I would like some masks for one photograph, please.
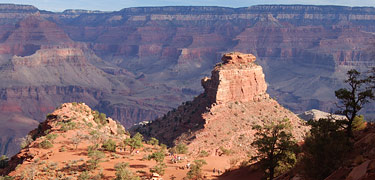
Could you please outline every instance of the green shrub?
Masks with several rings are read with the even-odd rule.
[[[124,140],[124,144],[130,147],[130,150],[131,154],[135,149],[139,149],[137,148],[143,147],[142,140],[143,142],[143,137],[140,133],[136,133],[132,138],[128,138]]]
[[[8,165],[9,158],[5,155],[2,155],[0,158],[0,169],[3,168],[7,167]]]
[[[79,180],[90,180],[91,179],[90,172],[88,171],[84,171],[77,177],[78,179]]]
[[[201,152],[200,150],[199,157],[205,157],[209,156],[208,152],[204,150],[202,150]]]
[[[224,155],[231,155],[232,151],[221,146],[218,148],[221,150]]]
[[[99,164],[104,157],[105,159],[105,154],[103,152],[96,150],[95,150],[90,153],[87,155],[91,158],[87,161],[88,165],[88,169],[90,170],[94,170],[98,168],[99,166]]]
[[[362,130],[366,128],[366,121],[364,120],[364,116],[362,115],[358,116],[356,116],[353,121],[352,126],[353,131],[358,131]]]
[[[98,144],[94,144],[96,145],[88,146],[88,156],[90,156],[90,154],[91,154],[98,150],[99,149],[99,145]]]
[[[61,125],[60,130],[60,131],[67,132],[68,130],[72,130],[77,128],[77,126],[75,122],[68,121],[70,122],[64,122],[58,123]]]
[[[154,145],[159,145],[159,140],[153,137],[147,142],[147,144]]]
[[[157,165],[150,169],[151,174],[152,173],[156,173],[160,175],[164,175],[166,166],[165,163],[158,163]]]
[[[22,149],[26,147],[34,141],[35,140],[33,140],[31,135],[26,135],[25,137],[21,139],[21,144],[20,145]]]
[[[192,164],[190,169],[187,174],[187,178],[190,179],[194,179],[198,180],[203,179],[202,169],[203,165],[205,165],[208,163],[204,160],[196,160],[195,159],[194,164]]]
[[[97,112],[99,111],[94,111],[93,115],[94,117],[94,121],[98,124],[104,125],[107,124],[106,118],[106,114],[102,113]]]
[[[15,177],[7,176],[0,176],[0,180],[13,180],[14,178]]]
[[[55,140],[58,136],[58,134],[47,134],[46,137],[46,139],[53,142],[53,140]]]
[[[48,149],[53,147],[53,144],[48,140],[44,140],[40,143],[39,144],[38,146],[39,148]]]
[[[165,152],[162,150],[158,150],[160,151],[155,152],[148,156],[148,160],[154,159],[157,163],[160,163],[164,161],[165,156]]]
[[[102,147],[106,150],[112,152],[116,152],[116,142],[114,140],[110,139],[109,139],[103,143]]]
[[[116,172],[116,176],[115,180],[139,180],[140,178],[134,175],[128,168],[129,168],[129,164],[127,163],[119,163],[115,165]]]
[[[182,144],[179,144],[171,149],[172,154],[173,153],[182,154],[187,154],[188,152],[188,147],[184,144],[180,143]]]
[[[303,169],[304,174],[314,179],[324,179],[330,175],[333,172],[343,165],[345,157],[352,151],[353,146],[345,131],[343,131],[342,126],[339,121],[334,121],[331,119],[321,119],[318,121],[309,121],[309,123],[312,127],[310,130],[310,135],[306,137],[305,142],[303,146],[303,151],[304,155],[302,159]]]
[[[167,148],[168,147],[164,144],[160,144],[160,148],[166,150]]]
[[[117,134],[119,135],[126,134],[126,130],[125,129],[121,124],[120,122],[116,121],[117,129]]]

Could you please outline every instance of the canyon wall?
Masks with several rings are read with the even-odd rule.
[[[208,94],[220,102],[229,97],[237,99],[251,92],[262,92],[268,87],[267,92],[281,104],[297,113],[314,108],[329,112],[334,110],[334,90],[340,88],[347,69],[353,67],[364,69],[373,65],[372,55],[375,26],[375,8],[365,7],[280,5],[269,5],[240,8],[212,7],[161,7],[129,8],[113,12],[106,12],[83,10],[67,10],[63,12],[49,12],[25,5],[0,4],[0,51],[1,103],[0,115],[27,119],[31,124],[44,119],[45,115],[59,104],[71,101],[84,102],[119,121],[128,127],[140,121],[149,121],[161,116],[182,102],[189,100],[203,91],[200,79],[210,74],[212,68],[226,52],[237,51],[254,54],[266,77],[266,83],[254,91],[250,88],[256,81],[250,81],[247,87],[233,89],[230,84],[222,84],[220,88],[205,84],[214,88],[227,89],[216,94]],[[7,133],[1,141],[1,153],[14,154],[17,148],[11,151],[6,150],[10,142],[15,142],[29,131],[20,126],[20,128],[8,126],[4,129],[16,129],[17,133]],[[223,69],[218,76],[225,74],[234,78],[238,83],[245,82],[242,71],[230,74]],[[375,108],[370,107],[363,111],[367,114],[373,114]],[[13,118],[4,118],[2,123],[7,124]],[[253,75],[262,79],[260,74]]]
[[[294,114],[280,105],[266,93],[267,87],[261,66],[254,63],[255,59],[253,55],[236,52],[224,54],[222,61],[215,66],[210,78],[206,77],[201,81],[205,91],[191,101],[185,102],[176,109],[148,124],[141,124],[133,127],[132,131],[136,132],[140,132],[148,138],[154,137],[158,139],[163,143],[172,146],[182,143],[187,144],[190,152],[199,154],[203,149],[210,154],[215,154],[223,148],[230,150],[239,156],[246,156],[254,150],[251,145],[255,132],[251,127],[255,125],[261,125],[286,119],[290,121],[294,138],[298,141],[302,141],[308,130],[305,122],[300,119]]]

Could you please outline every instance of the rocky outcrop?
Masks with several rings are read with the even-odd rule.
[[[255,124],[261,125],[268,122],[280,120],[286,118],[290,119],[293,129],[293,135],[298,141],[302,140],[308,128],[304,124],[296,115],[281,106],[266,93],[267,88],[261,66],[254,63],[255,59],[254,55],[235,52],[224,54],[222,59],[223,63],[217,64],[212,72],[211,78],[204,78],[201,83],[205,89],[204,93],[195,98],[193,101],[184,103],[176,109],[167,113],[165,116],[149,123],[135,126],[132,131],[137,131],[142,133],[148,137],[155,137],[165,144],[172,146],[181,143],[187,143],[190,150],[194,153],[204,150],[210,153],[217,153],[221,146],[239,154],[239,156],[244,156],[248,153],[253,150],[251,144],[253,140],[254,131],[251,127]]]
[[[224,54],[222,59],[223,63],[216,66],[212,73],[211,79],[206,77],[202,79],[202,85],[204,88],[207,95],[211,100],[213,102],[218,104],[233,101],[247,102],[256,100],[256,98],[260,98],[266,94],[267,86],[265,82],[263,71],[261,66],[256,65],[253,63],[256,58],[251,54],[244,54],[237,52],[233,53]]]
[[[219,62],[223,52],[236,51],[252,53],[258,57],[258,63],[262,65],[267,78],[268,93],[282,104],[296,113],[300,113],[313,108],[331,112],[335,99],[333,91],[342,86],[341,80],[348,66],[352,67],[369,66],[374,63],[366,51],[371,51],[371,42],[375,32],[374,8],[343,7],[333,6],[269,5],[240,8],[212,7],[158,7],[128,8],[115,12],[103,12],[79,10],[70,10],[60,13],[56,13],[40,10],[32,6],[0,4],[0,86],[7,91],[25,91],[31,87],[30,94],[36,94],[35,101],[29,102],[34,107],[14,106],[20,102],[26,101],[23,96],[3,101],[4,109],[12,113],[16,111],[26,117],[40,121],[44,118],[46,112],[55,106],[38,100],[47,93],[46,101],[61,100],[55,104],[71,101],[83,101],[92,106],[106,109],[104,112],[129,126],[140,121],[151,120],[162,115],[182,102],[192,98],[202,92],[201,83],[197,80],[209,75],[214,65]],[[241,97],[242,101],[250,101],[259,97],[243,96],[241,88],[230,89],[224,82],[219,87],[212,84],[212,88],[227,89],[217,94],[209,94],[212,101],[225,103],[226,99]],[[41,89],[56,87],[69,90],[72,86],[83,91],[77,94],[67,91],[62,97],[53,93],[45,92]],[[246,76],[246,71],[237,71],[242,74],[223,74],[219,76],[226,77]],[[243,86],[244,93],[259,91]],[[241,78],[236,78],[236,84],[243,83]],[[374,108],[365,111],[372,114]],[[260,86],[259,93],[265,88]]]
[[[110,118],[103,117],[83,103],[64,103],[46,117],[45,121],[41,122],[35,129],[29,132],[27,137],[23,141],[24,148],[18,153],[12,157],[5,168],[0,169],[0,175],[9,175],[17,179],[24,179],[20,176],[28,176],[29,178],[44,179],[47,177],[46,176],[42,178],[42,175],[28,174],[16,167],[20,167],[25,168],[29,165],[31,161],[38,161],[42,159],[47,161],[52,160],[51,156],[59,153],[66,159],[63,154],[73,142],[78,142],[76,147],[80,146],[86,148],[89,143],[99,144],[98,143],[99,138],[101,142],[110,138],[113,140],[123,141],[127,136],[124,127],[118,122]],[[50,147],[44,147],[40,145],[48,141]],[[90,134],[96,136],[96,140],[89,139]],[[74,150],[78,152],[77,148],[71,148]],[[54,156],[55,160],[60,156]]]
[[[323,119],[332,118],[336,120],[342,120],[346,119],[346,117],[342,115],[332,114],[333,113],[328,113],[314,109],[311,110],[307,111],[306,111],[302,113],[298,114],[299,115],[297,116],[306,121],[312,120],[314,121],[318,121],[319,119]]]

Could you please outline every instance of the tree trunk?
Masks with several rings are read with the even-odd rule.
[[[274,167],[270,167],[269,172],[270,170],[270,174],[269,177],[270,175],[270,180],[273,180],[274,178]]]
[[[349,138],[352,138],[353,136],[352,127],[352,123],[350,120],[348,123],[347,130],[347,134]]]

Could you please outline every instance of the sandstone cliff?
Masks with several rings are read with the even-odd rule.
[[[251,127],[255,124],[261,124],[285,118],[290,119],[293,127],[293,133],[295,138],[301,142],[308,128],[304,124],[304,122],[291,112],[281,106],[266,93],[267,87],[262,70],[262,67],[254,63],[255,59],[254,55],[235,52],[224,54],[222,59],[222,63],[217,64],[212,72],[211,78],[205,78],[201,81],[205,91],[191,102],[184,103],[176,109],[167,113],[165,116],[145,125],[141,125],[134,127],[134,131],[138,131],[149,137],[154,137],[171,146],[181,143],[187,143],[191,152],[196,153],[205,150],[212,154],[218,151],[220,146],[233,151],[238,155],[244,156],[248,153],[252,153],[251,143],[253,139],[254,132]]]
[[[0,4],[0,46],[1,106],[9,106],[0,112],[4,116],[22,117],[42,121],[46,114],[60,103],[72,101],[83,102],[104,112],[129,127],[134,123],[159,117],[182,102],[188,100],[201,93],[203,89],[198,79],[209,75],[212,67],[219,62],[223,52],[236,51],[252,53],[258,57],[258,63],[262,65],[268,84],[267,92],[281,104],[297,114],[312,108],[330,112],[334,106],[334,91],[342,86],[342,80],[348,67],[367,67],[373,64],[370,53],[375,29],[374,8],[362,7],[279,5],[269,5],[240,8],[212,7],[158,7],[128,8],[115,12],[103,12],[79,10],[69,10],[59,13],[50,12],[24,5]],[[1,147],[3,152],[8,152],[4,145],[16,139],[12,134],[3,140]],[[375,112],[372,106],[366,109],[367,115]]]
[[[0,87],[1,98],[0,103],[0,116],[5,118],[1,118],[2,127],[0,145],[0,154],[14,155],[19,149],[19,139],[25,136],[28,131],[36,127],[38,121],[42,121],[46,114],[62,103],[74,101],[83,102],[102,111],[121,121],[126,125],[129,126],[141,120],[151,120],[171,108],[165,104],[155,105],[147,102],[150,97],[141,94],[148,94],[149,86],[137,79],[134,74],[113,66],[106,64],[89,49],[86,44],[72,41],[64,31],[54,23],[38,15],[32,15],[17,23],[0,44],[0,76],[1,80]],[[166,95],[165,92],[169,91],[168,87],[156,87],[161,97]],[[153,95],[152,99],[161,98]],[[18,125],[13,122],[23,122]]]

